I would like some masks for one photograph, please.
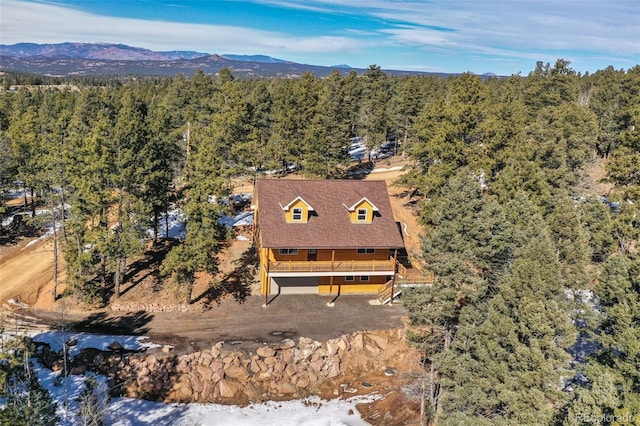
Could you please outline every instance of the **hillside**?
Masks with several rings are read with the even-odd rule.
[[[230,68],[236,77],[246,79],[273,78],[296,78],[309,71],[318,77],[328,76],[335,68],[345,74],[351,71],[362,73],[366,70],[340,66],[329,67],[291,62],[262,55],[221,55],[187,51],[155,52],[148,49],[112,44],[68,43],[41,45],[26,43],[13,45],[0,45],[0,71],[62,77],[103,76],[121,76],[125,75],[146,76],[172,76],[178,74],[192,75],[198,69],[207,74],[215,74],[225,67]],[[449,74],[385,70],[390,75],[431,75],[444,77]]]

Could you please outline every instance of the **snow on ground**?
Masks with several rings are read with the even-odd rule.
[[[245,407],[216,404],[171,404],[128,398],[114,398],[109,401],[105,413],[105,424],[116,426],[189,426],[193,425],[210,426],[224,425],[237,426],[329,426],[358,426],[369,425],[360,417],[355,404],[374,401],[379,395],[370,395],[345,399],[323,400],[317,397],[283,402],[270,401]],[[63,426],[78,426],[83,423],[78,416],[79,404],[77,400],[84,388],[84,380],[89,377],[95,377],[99,385],[99,391],[106,395],[106,377],[91,375],[62,377],[60,371],[54,372],[38,365],[37,371],[39,380],[50,393],[53,399],[58,405],[58,412]],[[93,348],[105,350],[115,339],[126,349],[137,349],[154,346],[145,337],[131,336],[109,336],[84,333],[58,332],[53,331],[36,333],[32,338],[36,341],[50,344],[53,351],[61,351],[62,343],[73,337],[78,343],[69,350],[71,355],[78,353],[81,348]]]
[[[183,211],[178,208],[174,207],[167,212],[168,216],[168,237],[166,234],[165,221],[165,217],[164,213],[159,219],[158,233],[160,238],[171,238],[184,239],[186,235],[186,218]],[[147,230],[148,237],[153,237],[153,228],[149,227]]]
[[[246,407],[231,406],[216,404],[166,404],[127,398],[116,398],[111,401],[108,412],[108,424],[116,426],[161,425],[189,426],[193,425],[212,426],[222,425],[239,426],[292,426],[296,425],[313,426],[353,426],[368,425],[360,416],[355,407],[356,403],[372,401],[373,397],[368,398],[358,397],[346,400],[334,400],[326,401],[315,397],[302,400],[279,402],[270,401],[262,404],[252,404]]]
[[[186,234],[186,218],[184,213],[180,208],[174,207],[168,211],[168,218],[169,238],[185,239]],[[219,220],[220,223],[228,227],[252,225],[253,221],[253,212],[249,211],[242,211],[233,216],[222,216]],[[234,202],[237,203],[249,202],[252,198],[252,193],[238,194],[234,195]],[[165,219],[165,215],[162,215],[159,220],[159,230],[158,228],[159,237],[166,238]],[[147,235],[153,238],[153,230],[151,227],[147,229]]]
[[[253,223],[253,211],[242,211],[233,216],[225,216],[227,215],[221,217],[218,222],[228,227],[234,227],[252,225]]]
[[[87,333],[54,331],[38,332],[32,336],[33,341],[43,343],[49,344],[51,350],[57,352],[63,350],[63,343],[72,340],[78,341],[76,345],[68,347],[70,357],[72,357],[80,353],[82,349],[89,348],[93,348],[105,351],[109,350],[109,345],[115,341],[121,344],[124,349],[129,350],[139,350],[149,348],[159,347],[160,345],[144,341],[148,338],[144,336],[114,335],[110,336],[99,335]]]

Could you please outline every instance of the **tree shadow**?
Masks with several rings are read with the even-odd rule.
[[[92,314],[82,320],[71,322],[63,325],[68,329],[75,331],[113,335],[133,335],[138,336],[148,334],[149,328],[145,327],[154,317],[146,311],[138,311],[124,315],[112,316],[105,312],[100,312]]]
[[[128,285],[120,291],[120,296],[125,294],[150,277],[154,277],[157,282],[160,278],[160,267],[168,252],[178,243],[178,239],[161,240],[159,244],[155,244],[145,251],[142,257],[130,264],[123,281],[123,286]]]
[[[8,225],[2,226],[2,231],[0,235],[0,245],[15,245],[23,238],[33,238],[38,237],[44,234],[44,232],[32,223],[29,224],[30,214],[24,213],[13,214],[14,208],[9,210],[9,215],[13,215],[12,222]]]
[[[346,179],[360,180],[364,179],[371,173],[375,166],[375,163],[371,161],[363,161],[359,163],[348,168],[346,172]]]
[[[232,272],[228,274],[218,282],[212,285],[204,292],[191,301],[194,303],[204,300],[204,309],[208,310],[212,308],[215,302],[218,306],[224,297],[231,295],[237,302],[242,303],[251,295],[251,283],[254,279],[256,274],[257,256],[255,247],[251,246],[237,259],[233,263],[234,268]]]

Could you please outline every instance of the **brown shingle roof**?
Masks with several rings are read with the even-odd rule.
[[[255,192],[258,209],[258,226],[260,230],[261,246],[273,248],[358,248],[362,247],[379,248],[397,248],[404,247],[402,237],[393,216],[385,181],[318,180],[264,179],[257,181]],[[311,215],[307,223],[286,223],[284,211],[281,206],[285,206],[298,196],[314,208],[315,212]],[[365,197],[378,208],[371,224],[352,224],[346,206],[351,206]]]

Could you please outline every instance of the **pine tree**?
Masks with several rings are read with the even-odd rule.
[[[486,314],[482,306],[468,311],[462,321],[459,333],[450,351],[443,354],[442,366],[443,384],[447,389],[442,402],[442,424],[504,423],[511,424],[551,424],[557,419],[570,395],[563,391],[564,383],[571,375],[569,367],[570,355],[565,351],[576,339],[560,278],[562,269],[556,259],[552,242],[543,234],[533,239],[514,261],[509,272],[502,276],[495,296],[490,300]]]
[[[3,345],[0,349],[0,396],[3,400],[5,406],[0,411],[0,426],[50,426],[58,423],[60,419],[56,414],[56,405],[49,393],[40,383],[29,358],[33,355],[33,350],[28,341],[13,337],[6,343],[3,336]],[[3,334],[5,330],[0,330]]]
[[[322,81],[318,102],[317,112],[313,117],[307,127],[304,140],[303,173],[307,176],[323,178],[335,177],[340,175],[340,166],[345,165],[349,158],[345,145],[350,136],[349,121],[349,112],[343,103],[345,95],[344,80],[338,71],[334,71],[331,75]]]
[[[635,424],[640,420],[640,261],[636,255],[612,255],[604,266],[601,277],[595,289],[595,294],[600,314],[598,323],[592,328],[591,333],[597,344],[597,348],[590,356],[585,369],[587,384],[577,389],[577,397],[570,409],[566,418],[566,423],[571,425],[591,423],[600,419],[607,419],[601,423],[618,425]]]
[[[439,400],[441,393],[439,374],[441,356],[449,351],[456,338],[461,319],[468,310],[474,310],[491,296],[502,272],[507,266],[512,256],[513,245],[508,242],[509,228],[503,211],[495,201],[487,198],[479,182],[472,177],[468,170],[463,169],[459,174],[451,178],[438,197],[433,200],[433,206],[427,209],[425,217],[427,229],[421,240],[421,262],[436,275],[436,281],[433,286],[411,289],[402,296],[408,310],[411,327],[409,340],[423,349],[431,365],[429,376],[431,387],[428,398],[432,409],[439,413]]]
[[[379,66],[374,64],[369,66],[362,77],[362,97],[363,101],[361,106],[359,123],[363,132],[363,136],[366,136],[366,144],[369,149],[374,148],[385,142],[389,133],[391,122],[390,102],[391,98],[391,84],[388,76]]]

